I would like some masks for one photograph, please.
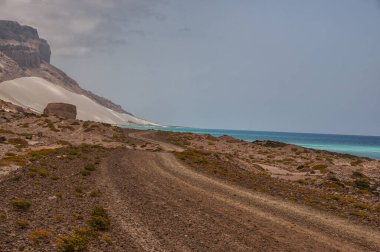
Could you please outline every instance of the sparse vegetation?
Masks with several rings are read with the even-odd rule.
[[[110,226],[110,222],[109,217],[107,212],[104,208],[100,207],[95,207],[92,212],[90,221],[89,222],[90,226],[96,230],[101,231],[105,231],[109,230]]]
[[[90,171],[95,171],[96,169],[95,165],[93,164],[86,164],[84,167],[85,170]]]
[[[4,211],[0,211],[0,221],[7,219],[7,215],[6,214]]]
[[[57,243],[57,247],[59,252],[79,252],[83,251],[87,248],[88,244],[88,238],[85,236],[77,235],[79,234],[75,234],[73,235],[65,236],[61,236],[58,241]]]
[[[90,192],[90,196],[93,197],[100,197],[102,194],[100,190],[98,189],[94,189],[96,190],[93,190]]]
[[[267,141],[258,141],[252,142],[260,145],[261,145],[265,147],[274,148],[281,148],[287,146],[288,144],[280,142],[273,141],[269,141],[269,140]]]
[[[353,205],[355,206],[355,207],[363,210],[366,209],[370,209],[370,208],[367,204],[361,203],[357,203]]]
[[[324,164],[317,164],[319,165],[315,165],[311,168],[314,170],[318,170],[322,173],[326,173],[327,172],[327,168],[328,166]]]
[[[80,174],[83,176],[87,176],[91,175],[91,172],[87,170],[84,169],[80,171]]]
[[[360,212],[352,212],[351,215],[354,216],[362,218],[367,217],[367,213],[359,211]]]
[[[359,159],[354,161],[353,161],[350,163],[352,167],[353,166],[357,166],[363,163],[363,161]]]
[[[15,210],[21,211],[25,211],[29,209],[31,207],[31,203],[29,201],[22,199],[15,199],[11,201],[11,204]]]
[[[32,232],[30,236],[31,240],[35,242],[36,243],[42,242],[48,240],[50,236],[50,232],[49,232],[46,230],[36,230]]]
[[[21,149],[22,148],[28,147],[28,143],[25,139],[19,138],[12,138],[8,140],[8,144],[9,143],[13,145],[17,148]]]
[[[16,222],[18,223],[17,224],[20,229],[25,229],[29,227],[30,225],[29,221],[25,220],[20,220]]]

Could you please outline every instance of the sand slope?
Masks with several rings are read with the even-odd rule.
[[[7,101],[25,108],[29,108],[37,112],[42,113],[47,104],[53,102],[61,102],[73,104],[77,106],[77,118],[83,120],[88,120],[123,125],[135,124],[144,125],[155,125],[155,124],[124,113],[119,113],[105,107],[95,102],[86,96],[77,94],[69,91],[48,81],[38,77],[24,77],[0,83],[0,99]]]

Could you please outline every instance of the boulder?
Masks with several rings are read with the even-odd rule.
[[[49,103],[46,108],[45,108],[43,113],[50,116],[57,116],[64,119],[76,119],[77,111],[76,106],[71,104],[61,103]]]

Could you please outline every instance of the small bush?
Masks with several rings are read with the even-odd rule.
[[[273,148],[281,148],[287,146],[288,144],[280,142],[273,141],[269,141],[270,140],[266,141],[256,141],[256,143],[258,143],[263,146]]]
[[[111,237],[110,237],[107,235],[103,235],[102,238],[102,240],[108,244],[109,245],[113,244],[112,243],[112,241]]]
[[[44,158],[48,156],[56,153],[58,151],[54,149],[40,149],[42,150],[34,151],[28,154],[29,158],[30,156],[30,161],[37,161]]]
[[[86,250],[86,249],[88,245],[88,238],[86,237],[81,236],[74,234],[76,235],[67,236],[63,236],[59,238],[57,246],[58,247],[58,251],[63,252],[80,252]]]
[[[86,164],[84,168],[85,170],[90,171],[95,171],[96,169],[95,165],[93,164]]]
[[[88,176],[92,173],[90,171],[86,170],[81,170],[80,173],[82,176]]]
[[[368,215],[364,212],[351,212],[353,213],[349,213],[353,216],[359,217],[363,218],[367,216]]]
[[[26,220],[20,220],[16,222],[18,223],[17,224],[20,229],[25,229],[29,227],[30,225],[30,223]]]
[[[349,164],[351,164],[351,166],[357,166],[361,164],[362,162],[363,164],[363,161],[358,159],[358,160],[353,161]]]
[[[356,187],[363,190],[368,190],[370,189],[370,185],[368,181],[366,180],[355,180],[354,182]]]
[[[8,140],[8,143],[13,145],[17,148],[23,148],[28,147],[28,143],[25,139],[17,138],[13,138]]]
[[[318,170],[322,173],[326,173],[327,172],[327,168],[328,166],[324,164],[318,164],[320,165],[316,165],[311,168],[314,170]]]
[[[36,230],[31,233],[30,237],[34,242],[39,243],[39,242],[48,240],[49,236],[50,238],[50,233],[48,231],[44,230]]]
[[[58,142],[57,140],[57,144],[63,145],[66,146],[71,146],[71,143],[67,141],[63,140],[59,140]]]
[[[358,203],[354,205],[356,208],[363,209],[364,210],[365,209],[369,209],[370,207],[366,204],[362,203]]]
[[[1,211],[0,212],[0,222],[2,220],[6,220],[7,218],[7,216],[5,212]]]
[[[7,166],[13,164],[19,166],[23,166],[27,163],[24,157],[25,156],[19,155],[15,155],[17,156],[10,156],[4,157],[4,158],[0,160],[0,166]]]
[[[45,169],[41,168],[38,173],[41,177],[47,177],[49,174],[49,172]]]
[[[307,184],[307,181],[304,179],[298,179],[294,181],[298,183],[301,184]]]
[[[105,231],[109,230],[110,226],[110,222],[109,217],[106,210],[105,209],[100,207],[97,207],[93,209],[89,223],[91,227],[98,231]]]
[[[358,171],[354,171],[351,176],[353,178],[365,178],[366,176],[362,173]]]
[[[54,195],[58,198],[63,198],[63,193],[62,192],[58,192]]]
[[[341,201],[341,197],[337,195],[331,195],[333,196],[329,196],[328,199],[337,201]]]
[[[342,186],[341,185],[331,181],[324,181],[322,184],[323,186],[334,189],[338,189],[337,190],[342,188]]]
[[[75,187],[75,192],[78,193],[83,193],[86,188],[83,186],[79,185]]]
[[[380,213],[380,203],[378,204],[374,207],[374,209],[375,211]]]
[[[100,197],[102,193],[101,192],[99,189],[94,189],[96,190],[92,190],[90,193],[90,196],[93,197]]]
[[[22,211],[28,210],[30,208],[31,204],[30,202],[23,199],[14,199],[16,200],[12,200],[11,203],[15,210]]]

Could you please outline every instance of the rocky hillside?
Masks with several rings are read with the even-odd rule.
[[[37,30],[31,27],[27,26],[20,26],[17,22],[9,21],[0,21],[0,51],[10,58],[14,60],[19,66],[27,68],[35,68],[40,67],[41,63],[44,62],[49,63],[50,61],[51,50],[46,40],[40,39],[38,35]]]
[[[4,21],[0,20],[0,83],[5,81],[23,77],[40,77],[75,93],[84,95],[101,105],[114,111],[131,115],[130,113],[122,109],[122,107],[103,97],[99,96],[81,88],[76,81],[71,78],[62,71],[50,64],[50,58],[51,52],[50,47],[46,40],[40,38],[36,29],[28,26],[23,26],[16,22],[12,21]]]

